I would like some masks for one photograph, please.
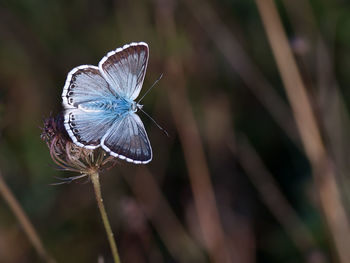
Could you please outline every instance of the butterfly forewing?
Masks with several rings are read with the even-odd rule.
[[[80,104],[87,103],[94,101],[103,100],[109,97],[112,98],[116,95],[111,90],[109,85],[99,70],[99,68],[95,66],[84,65],[75,68],[69,73],[66,82],[62,95],[63,99],[63,103],[66,108],[77,108]]]
[[[148,163],[152,158],[152,150],[150,146],[149,140],[143,124],[139,116],[133,113],[128,113],[123,117],[119,119],[114,124],[109,133],[102,139],[101,144],[104,149],[112,155],[120,158],[125,159],[130,162],[139,163]]]
[[[141,43],[133,43],[125,46],[114,51],[109,52],[99,63],[99,67],[107,82],[115,89],[118,94],[134,101],[138,96],[141,90],[146,71],[149,55],[147,43],[139,42]]]

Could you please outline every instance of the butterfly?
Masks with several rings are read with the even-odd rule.
[[[65,112],[64,117],[64,126],[70,137],[77,146],[89,149],[94,149],[101,147],[111,155],[136,164],[144,164],[152,161],[152,149],[146,132],[143,124],[136,112],[142,109],[143,106],[134,101],[138,96],[141,90],[147,67],[149,55],[149,49],[147,44],[143,42],[126,44],[122,47],[108,53],[102,58],[97,67],[90,65],[84,65],[76,67],[69,72],[64,86],[62,95]]]

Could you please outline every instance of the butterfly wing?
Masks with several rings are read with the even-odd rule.
[[[64,124],[67,131],[69,135],[75,144],[81,147],[89,149],[94,149],[100,146],[101,139],[108,131],[112,126],[116,119],[117,119],[115,115],[110,113],[103,110],[99,111],[88,111],[80,109],[75,108],[73,109],[68,109],[65,114],[65,119]]]
[[[68,74],[62,95],[63,101],[63,105],[66,109],[73,108],[77,108],[82,104],[105,99],[110,97],[115,96],[115,94],[109,85],[100,72],[98,67],[94,66],[86,65],[82,65],[71,70]]]
[[[109,99],[113,100],[115,96],[109,85],[100,72],[98,67],[92,66],[84,65],[75,68],[69,72],[62,94],[63,101],[63,105],[66,110],[64,124],[67,131],[74,143],[81,147],[93,149],[100,145],[100,140],[111,126],[116,118],[115,116],[103,110],[99,105],[103,105],[103,102]]]
[[[123,116],[117,119],[107,134],[103,137],[101,141],[101,145],[104,150],[108,152],[112,155],[126,160],[126,161],[131,162],[138,164],[142,163],[144,164],[150,162],[152,159],[152,151],[148,137],[143,124],[141,120],[137,114],[133,113],[128,113]]]
[[[135,100],[138,96],[142,87],[147,67],[149,54],[148,45],[142,41],[138,43],[131,43],[108,53],[99,63],[99,68],[102,74],[109,84],[114,88],[116,93],[123,97],[133,100]]]

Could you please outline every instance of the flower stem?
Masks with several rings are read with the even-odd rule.
[[[90,174],[94,189],[97,202],[100,212],[104,225],[110,245],[115,263],[120,263],[120,260],[118,252],[116,243],[114,239],[114,237],[108,218],[103,202],[102,196],[101,194],[101,190],[98,172],[94,172]]]

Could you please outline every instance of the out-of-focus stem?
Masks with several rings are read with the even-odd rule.
[[[285,33],[276,7],[273,0],[256,0],[257,5],[281,76],[293,113],[295,119],[300,133],[304,148],[312,167],[314,179],[318,190],[323,211],[333,238],[340,261],[344,263],[349,262],[350,256],[350,251],[349,247],[350,241],[350,230],[346,212],[341,201],[341,194],[338,187],[335,176],[335,169],[323,142],[321,138],[321,134],[306,90],[295,60],[293,56]]]
[[[239,254],[231,251],[227,247],[226,237],[222,225],[217,205],[214,191],[201,139],[192,108],[187,94],[185,77],[181,59],[174,55],[169,57],[166,67],[168,74],[168,79],[172,84],[172,88],[168,90],[169,94],[170,107],[181,142],[188,171],[191,185],[194,197],[194,201],[198,217],[201,232],[203,236],[204,244],[208,252],[211,262],[240,262],[235,258],[231,258],[231,253],[235,255]],[[168,41],[166,45],[170,48],[173,42],[176,38],[176,29],[174,15],[174,1],[168,1],[164,6],[164,2],[156,1],[157,5],[157,15],[160,34]]]
[[[179,63],[173,59],[169,59],[168,64],[169,79],[172,78],[173,87],[177,88],[169,92],[169,95],[172,112],[180,138],[182,145],[189,175],[189,177],[193,193],[195,206],[198,214],[199,222],[205,243],[211,258],[212,262],[237,262],[231,261],[230,256],[225,239],[225,234],[222,227],[214,191],[206,161],[202,144],[193,114],[192,109],[187,97],[185,86],[184,75]]]
[[[39,255],[45,262],[54,263],[55,261],[47,252],[44,247],[42,242],[34,227],[30,221],[26,214],[6,183],[0,172],[0,192],[21,225],[33,246],[36,250]]]
[[[240,136],[236,148],[233,143],[230,140],[230,148],[237,157],[244,171],[258,191],[262,200],[281,225],[302,254],[306,254],[311,249],[315,248],[316,243],[310,231],[287,200],[279,188],[275,180],[265,166],[262,160],[247,138],[244,136]]]
[[[194,17],[201,25],[203,29],[216,46],[218,50],[223,55],[231,69],[239,75],[246,86],[255,96],[271,115],[276,122],[291,140],[299,147],[300,142],[295,124],[292,119],[288,106],[273,88],[272,84],[266,79],[262,73],[249,56],[244,48],[237,39],[232,31],[221,19],[213,7],[207,1],[203,0],[199,1],[195,0],[184,0],[183,2],[188,8]]]
[[[146,215],[168,249],[170,254],[172,255],[177,262],[204,262],[205,258],[204,254],[198,246],[192,239],[171,208],[162,193],[158,183],[147,168],[139,168],[134,176],[132,176],[128,173],[124,173],[124,177],[130,186]]]
[[[99,174],[98,172],[94,172],[90,174],[90,175],[93,185],[97,202],[99,209],[103,222],[105,228],[112,252],[113,258],[115,263],[120,263],[120,260],[118,252],[116,243],[114,239],[114,235],[111,228],[105,208],[103,202],[99,178]]]

